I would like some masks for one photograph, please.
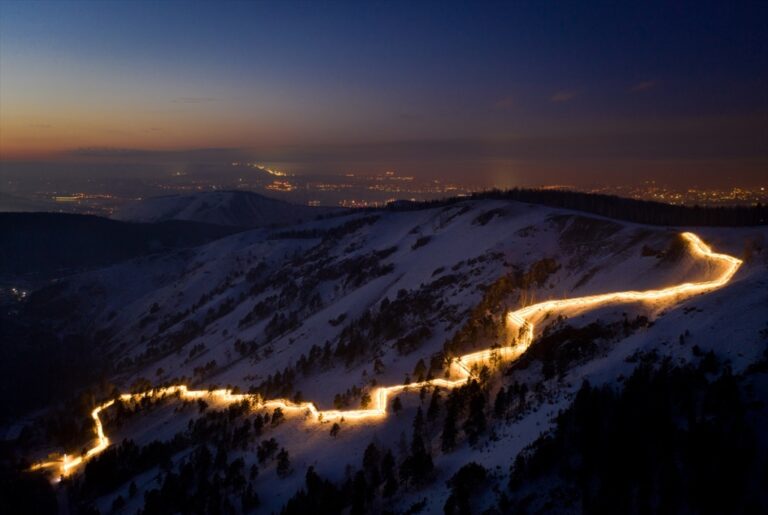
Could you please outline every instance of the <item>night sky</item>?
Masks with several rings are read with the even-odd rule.
[[[768,2],[475,2],[471,3],[277,2],[210,3],[192,2],[4,2],[0,0],[0,157],[6,168],[23,161],[41,163],[192,161],[209,155],[255,159],[299,173],[397,170],[404,173],[489,182],[498,185],[613,182],[648,179],[718,185],[753,184],[768,175]]]

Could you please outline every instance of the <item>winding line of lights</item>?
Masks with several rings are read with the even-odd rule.
[[[554,311],[567,309],[584,310],[609,304],[639,302],[677,301],[682,298],[718,289],[729,283],[742,264],[742,260],[729,255],[714,252],[693,233],[685,232],[680,235],[687,243],[694,257],[715,262],[723,266],[720,275],[709,281],[691,282],[656,290],[618,292],[566,299],[544,301],[508,313],[506,319],[508,325],[519,329],[519,339],[509,346],[487,349],[458,357],[451,364],[451,371],[458,379],[433,379],[395,386],[375,388],[372,397],[372,407],[354,410],[320,410],[311,402],[296,403],[286,399],[257,400],[253,406],[254,410],[279,408],[287,414],[301,414],[317,422],[345,419],[352,420],[380,419],[386,417],[389,397],[405,391],[420,389],[426,387],[456,388],[466,383],[479,365],[515,360],[532,344],[534,336],[534,321]],[[133,394],[121,394],[118,399],[125,402],[169,396],[177,396],[186,400],[207,398],[229,404],[257,398],[250,394],[237,394],[228,389],[207,390],[189,390],[186,385],[176,385]],[[30,470],[58,468],[61,476],[68,476],[79,466],[108,447],[111,442],[104,432],[99,414],[113,405],[117,399],[111,399],[91,411],[97,443],[81,455],[73,457],[65,454],[61,459],[36,463]]]

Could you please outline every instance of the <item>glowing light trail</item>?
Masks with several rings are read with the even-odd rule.
[[[694,257],[717,263],[721,268],[720,274],[712,280],[700,282],[690,282],[662,289],[641,291],[627,291],[558,300],[545,301],[507,313],[507,325],[518,326],[520,335],[512,345],[479,351],[461,356],[452,362],[451,371],[457,379],[434,379],[402,385],[378,388],[372,391],[372,407],[355,410],[320,410],[311,402],[296,403],[285,399],[259,400],[252,406],[254,410],[279,408],[287,414],[301,414],[316,421],[380,419],[386,417],[389,397],[410,390],[417,390],[425,386],[451,389],[462,385],[473,376],[473,369],[481,365],[515,360],[530,346],[534,337],[534,321],[555,310],[575,309],[582,310],[618,303],[672,301],[721,288],[730,282],[742,263],[740,259],[725,254],[715,253],[694,234],[687,231],[681,235],[687,243]],[[173,396],[188,400],[207,398],[228,404],[246,400],[253,401],[256,396],[248,394],[236,394],[226,389],[212,390],[190,390],[184,385],[177,385],[134,394],[122,394],[117,398],[122,401],[138,401],[144,398],[154,398]],[[86,461],[106,449],[111,442],[104,432],[100,413],[114,404],[117,399],[112,399],[95,408],[91,413],[97,443],[83,455],[72,457],[65,455],[61,459],[38,463],[32,466],[32,471],[47,468],[58,468],[61,475],[66,476]]]

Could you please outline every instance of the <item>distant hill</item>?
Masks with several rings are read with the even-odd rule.
[[[274,225],[287,225],[313,219],[336,208],[319,208],[293,204],[254,193],[241,191],[213,191],[182,195],[173,195],[149,198],[139,202],[127,205],[116,213],[113,218],[119,220],[139,222],[155,222],[173,220],[193,221],[227,226],[250,227]]]
[[[65,206],[53,202],[29,199],[2,192],[0,192],[0,212],[29,212],[52,211],[59,211]]]
[[[78,271],[114,263],[135,257],[164,250],[196,246],[236,232],[234,228],[193,222],[173,221],[158,223],[131,223],[112,220],[95,216],[57,213],[0,213],[0,276],[19,276],[35,280],[55,277]]]

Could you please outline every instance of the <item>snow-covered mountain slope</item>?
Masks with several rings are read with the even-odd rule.
[[[100,336],[100,352],[111,366],[110,379],[122,391],[180,382],[195,388],[233,387],[265,396],[312,400],[321,408],[362,406],[373,387],[445,375],[451,357],[510,341],[505,315],[510,309],[540,301],[627,290],[644,290],[704,279],[716,272],[710,263],[692,257],[676,229],[634,225],[568,211],[506,201],[472,200],[445,207],[408,211],[356,212],[281,229],[260,229],[239,233],[192,250],[146,257],[71,278],[32,296],[28,308],[44,313],[49,305],[69,305],[67,315],[54,323],[59,332],[89,331]],[[694,229],[714,249],[746,260],[733,281],[719,291],[674,302],[612,305],[582,312],[554,313],[537,326],[535,343],[515,364],[500,364],[483,379],[483,402],[491,403],[500,386],[514,386],[521,399],[512,412],[499,418],[488,417],[478,437],[471,421],[472,405],[458,401],[458,432],[454,445],[445,445],[446,414],[451,410],[448,391],[435,417],[427,416],[433,391],[399,395],[403,408],[383,420],[343,421],[336,436],[328,435],[333,426],[298,417],[269,421],[259,434],[232,445],[232,434],[242,417],[236,413],[210,441],[227,451],[227,461],[242,457],[245,471],[257,465],[259,474],[249,480],[261,499],[257,511],[276,512],[304,485],[308,467],[333,482],[342,482],[360,467],[368,444],[391,450],[399,468],[413,453],[411,437],[419,408],[425,417],[419,431],[434,465],[427,481],[407,481],[390,497],[376,496],[376,509],[402,511],[425,498],[424,513],[441,512],[450,490],[444,484],[466,463],[475,461],[490,471],[492,484],[505,485],[509,467],[519,452],[550,427],[554,414],[569,405],[575,391],[585,378],[594,384],[614,384],[630,374],[638,362],[668,359],[683,364],[712,349],[739,374],[763,357],[768,319],[766,228]],[[115,443],[127,437],[142,445],[183,433],[186,442],[198,442],[193,426],[203,416],[196,406],[170,400],[129,415],[105,414],[106,428]],[[101,490],[94,503],[105,512],[119,495],[127,499],[126,514],[142,506],[142,495],[129,496],[131,480],[141,493],[160,487],[156,478],[169,464],[128,476]],[[289,471],[272,458],[259,459],[257,448],[272,437],[291,454]],[[194,444],[173,447],[170,471],[194,461]],[[489,507],[498,501],[490,488],[476,499],[478,506]]]
[[[173,195],[147,198],[122,207],[113,217],[118,220],[140,222],[153,222],[171,220],[197,221],[211,224],[244,227],[251,227],[273,225],[286,225],[307,221],[337,209],[319,208],[292,204],[250,192],[240,191],[209,191],[183,195]]]

